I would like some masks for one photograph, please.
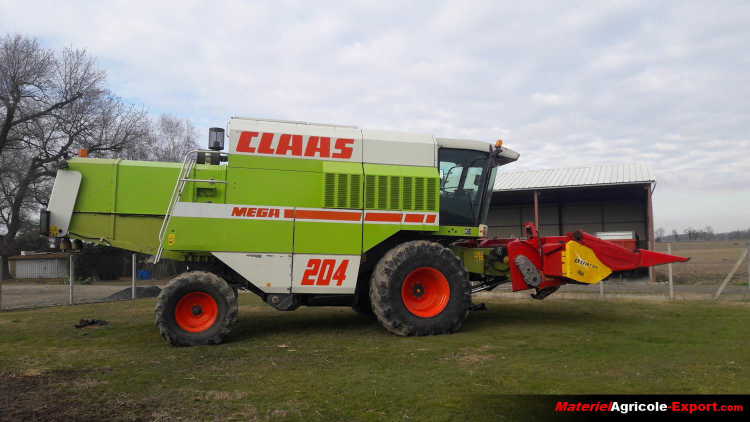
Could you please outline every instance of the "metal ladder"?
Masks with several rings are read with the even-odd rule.
[[[176,183],[162,224],[159,233],[159,246],[154,259],[154,264],[158,263],[163,255],[168,226],[169,226],[176,203],[181,199],[186,184],[190,182],[202,182],[214,184],[226,184],[226,181],[219,181],[212,179],[192,179],[188,177],[193,173],[197,160],[198,153],[218,153],[224,155],[226,154],[211,150],[192,150],[186,154]]]

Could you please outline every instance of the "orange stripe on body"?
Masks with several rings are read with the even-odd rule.
[[[312,210],[285,210],[285,216],[287,216],[286,211],[292,211],[292,214],[295,219],[323,220],[346,221],[360,221],[362,213],[354,211],[334,211]]]
[[[436,215],[432,214],[433,215],[427,215],[426,222],[427,224],[431,224],[435,223],[436,219]]]
[[[380,222],[391,222],[400,223],[403,214],[399,213],[385,213],[371,212],[367,212],[365,216],[365,221]]]
[[[405,218],[405,222],[408,223],[421,223],[424,221],[425,215],[421,214],[407,214]]]

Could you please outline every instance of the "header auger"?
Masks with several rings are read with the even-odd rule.
[[[58,172],[48,209],[42,213],[42,232],[54,238],[73,238],[186,262],[191,270],[174,278],[160,295],[156,308],[156,323],[164,339],[175,346],[220,343],[237,319],[237,289],[251,290],[276,309],[287,311],[303,306],[351,306],[359,312],[374,315],[387,330],[398,335],[427,335],[459,331],[471,307],[471,295],[511,281],[514,291],[534,289],[534,298],[542,299],[567,283],[597,283],[612,273],[687,259],[644,250],[632,251],[582,232],[540,238],[533,224],[526,224],[526,239],[487,239],[485,224],[497,167],[518,160],[518,153],[502,145],[476,141],[299,122],[231,118],[227,130],[211,128],[209,150],[190,151],[183,164],[83,158],[68,161],[67,168]],[[225,137],[229,140],[228,152],[223,152]]]

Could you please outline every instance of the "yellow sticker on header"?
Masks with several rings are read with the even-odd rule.
[[[565,277],[584,283],[592,284],[600,282],[611,274],[612,270],[600,261],[592,249],[582,244],[575,241],[567,241],[565,249],[562,257],[563,263],[562,270]]]

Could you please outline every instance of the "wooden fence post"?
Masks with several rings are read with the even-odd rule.
[[[673,272],[673,264],[669,262],[668,267],[668,274],[669,292],[669,296],[670,300],[674,300],[674,295]],[[667,249],[667,253],[671,255],[672,253],[672,244],[668,242]]]
[[[747,247],[742,253],[740,257],[731,271],[723,281],[719,287],[713,298],[714,300],[718,299],[728,283],[732,278],[735,274],[739,268],[743,260],[747,257],[750,251]]]

